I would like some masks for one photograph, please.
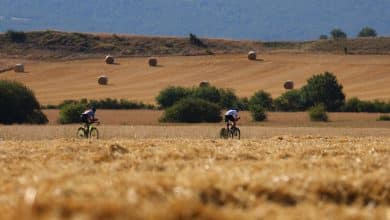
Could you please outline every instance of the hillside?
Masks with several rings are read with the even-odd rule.
[[[327,71],[333,72],[344,86],[344,90],[348,98],[356,96],[362,99],[390,99],[390,60],[388,55],[362,55],[356,56],[324,54],[306,54],[270,53],[260,55],[261,61],[247,61],[246,54],[232,55],[198,56],[167,56],[159,58],[159,66],[154,68],[147,66],[148,59],[144,57],[132,58],[121,58],[117,60],[117,65],[107,65],[102,58],[94,59],[67,61],[55,61],[12,59],[0,59],[1,62],[10,64],[23,61],[26,65],[26,73],[15,73],[11,71],[0,74],[0,79],[10,79],[22,81],[32,88],[42,104],[56,104],[66,99],[97,98],[123,98],[153,103],[155,97],[160,90],[170,85],[194,86],[204,79],[219,87],[233,88],[239,96],[251,96],[255,91],[263,89],[271,93],[274,98],[284,92],[282,85],[287,80],[294,80],[297,88],[305,84],[307,79],[313,75]],[[109,86],[98,86],[97,77],[105,73],[109,78]]]
[[[186,36],[191,32],[203,37],[262,40],[270,41],[275,40],[310,40],[317,39],[322,34],[329,34],[330,30],[336,27],[340,27],[347,32],[348,36],[355,37],[363,26],[370,26],[376,29],[381,36],[389,36],[390,2],[386,0],[342,0],[297,0],[293,1],[277,0],[195,0],[147,0],[143,1],[135,0],[118,0],[114,2],[101,0],[33,0],[0,0],[0,32],[9,29],[26,30],[36,30],[53,29],[76,32],[91,32],[124,33],[160,36]]]
[[[198,46],[190,43],[189,37],[184,38],[162,37],[104,34],[71,33],[55,31],[37,31],[35,32],[8,32],[4,34],[0,34],[0,57],[8,58],[11,57],[17,58],[54,59],[97,58],[110,54],[117,56],[140,56],[195,55],[226,54],[241,54],[253,50],[263,53],[279,51],[294,53],[319,53],[323,52],[339,54],[344,52],[344,48],[348,48],[348,54],[390,54],[390,38],[359,38],[344,40],[327,40],[294,42],[280,41],[241,41],[221,39],[201,39],[205,46]]]

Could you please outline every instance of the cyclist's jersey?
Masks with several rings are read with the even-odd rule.
[[[81,114],[88,117],[89,118],[94,118],[95,117],[95,113],[90,109],[85,111]]]
[[[238,112],[235,110],[228,110],[225,114],[225,116],[230,116],[228,115],[233,116],[233,118],[237,119],[238,117]]]

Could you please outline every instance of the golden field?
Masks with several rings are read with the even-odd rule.
[[[191,138],[135,138],[88,141],[73,139],[0,141],[0,165],[1,169],[0,188],[0,219],[161,219],[390,219],[390,159],[389,137],[307,136],[295,136],[285,135],[268,138],[247,139],[239,141],[229,141],[210,138],[195,139]]]
[[[207,80],[218,87],[233,88],[240,97],[248,97],[258,90],[263,89],[271,93],[274,98],[284,92],[283,83],[287,80],[294,80],[297,89],[305,84],[307,79],[313,75],[329,71],[335,74],[344,87],[344,91],[348,97],[356,96],[362,99],[381,99],[387,101],[390,97],[390,60],[388,55],[362,55],[308,54],[296,53],[265,53],[259,55],[260,61],[249,62],[245,55],[185,56],[178,57],[172,56],[159,58],[159,67],[149,68],[147,58],[119,58],[116,65],[106,65],[103,59],[86,59],[70,61],[26,60],[1,59],[0,63],[11,64],[22,62],[26,64],[26,73],[15,73],[11,71],[0,74],[0,79],[11,79],[21,81],[32,88],[41,104],[57,104],[65,99],[98,98],[122,98],[152,103],[160,90],[170,85],[191,86],[198,85],[200,81]],[[103,74],[109,76],[109,86],[101,86],[97,85],[97,77]]]

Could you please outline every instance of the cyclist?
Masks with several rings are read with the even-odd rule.
[[[98,121],[97,117],[96,119],[95,117],[96,109],[93,105],[91,108],[83,112],[81,115],[82,122],[84,122],[86,127],[89,130],[90,125],[93,123]]]
[[[225,121],[227,124],[227,130],[229,130],[229,125],[230,125],[229,121],[233,122],[233,124],[231,128],[235,128],[236,127],[236,123],[240,118],[238,114],[239,110],[237,109],[232,109],[228,110],[225,114]]]

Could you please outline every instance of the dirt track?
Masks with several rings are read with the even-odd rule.
[[[98,98],[123,98],[153,103],[155,97],[161,89],[169,85],[193,86],[198,84],[201,80],[207,80],[218,87],[233,88],[239,96],[251,96],[255,91],[263,89],[271,93],[275,97],[284,92],[282,85],[285,80],[294,80],[297,88],[301,87],[311,75],[329,71],[335,73],[340,81],[344,86],[344,91],[348,97],[356,96],[363,99],[390,99],[390,56],[370,55],[353,56],[335,55],[293,54],[266,54],[260,57],[262,61],[249,62],[244,55],[229,55],[186,57],[165,57],[159,58],[159,66],[151,69],[147,64],[147,58],[128,58],[118,59],[116,65],[107,65],[100,59],[96,59],[73,61],[23,61],[26,65],[26,73],[19,74],[12,72],[7,72],[0,75],[0,79],[13,79],[22,81],[34,90],[41,104],[56,104],[65,99]],[[96,78],[105,73],[109,78],[109,86],[98,86]],[[4,63],[12,63],[21,62],[20,60],[0,60]]]

